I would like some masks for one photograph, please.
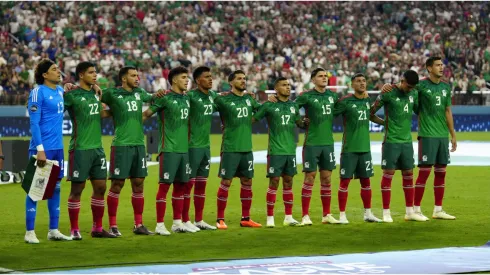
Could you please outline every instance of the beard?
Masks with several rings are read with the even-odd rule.
[[[245,86],[244,88],[243,88],[236,86],[234,88],[239,91],[242,92],[246,90]]]

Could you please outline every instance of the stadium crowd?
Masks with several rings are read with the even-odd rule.
[[[455,91],[467,91],[488,90],[490,85],[490,6],[485,2],[241,2],[206,2],[0,2],[1,15],[0,19],[0,104],[23,104],[34,83],[34,66],[43,57],[50,58],[60,66],[66,82],[74,82],[75,66],[81,61],[95,61],[98,65],[98,82],[102,88],[115,86],[119,69],[126,65],[135,65],[140,69],[141,87],[151,92],[169,88],[166,80],[171,69],[181,65],[192,69],[200,65],[211,66],[214,78],[213,89],[220,91],[231,90],[225,77],[232,71],[242,68],[249,76],[246,90],[260,93],[271,88],[276,77],[282,76],[292,79],[292,88],[298,92],[311,88],[310,71],[319,66],[328,70],[329,85],[350,86],[350,76],[360,71],[368,76],[368,90],[379,90],[384,82],[398,82],[402,72],[409,69],[425,74],[424,62],[429,55],[444,56],[445,70],[444,75]]]

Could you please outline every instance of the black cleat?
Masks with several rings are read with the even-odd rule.
[[[110,232],[103,230],[99,232],[97,231],[93,231],[91,232],[91,236],[94,238],[116,238],[118,237],[114,234]],[[116,230],[118,229],[116,228],[115,228]]]
[[[134,234],[139,235],[153,235],[154,233],[150,231],[143,225],[140,225],[138,228],[135,224],[133,231]]]
[[[79,231],[77,230],[75,230],[71,232],[72,241],[73,240],[82,240],[82,237]]]
[[[118,229],[117,227],[110,227],[109,232],[116,236],[117,237],[123,236],[122,235]]]

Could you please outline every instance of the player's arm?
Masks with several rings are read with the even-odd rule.
[[[414,95],[414,99],[413,112],[417,115],[419,115],[419,104],[418,93],[418,89],[417,91],[415,87],[414,89],[415,91]]]
[[[113,116],[112,111],[109,109],[106,110],[105,108],[105,104],[102,104],[102,106],[103,110],[100,112],[101,118],[108,118]]]
[[[370,112],[370,121],[380,125],[385,125],[384,120],[377,116],[376,113],[384,104],[384,97],[386,97],[382,94],[379,94],[377,98],[373,104],[371,105]]]
[[[37,155],[37,163],[39,167],[43,167],[46,162],[46,156],[44,150],[40,127],[40,121],[42,116],[41,113],[43,102],[43,94],[42,89],[38,87],[32,90],[29,96],[28,103],[28,109],[30,121],[30,128],[32,136],[32,141],[38,152]]]
[[[446,105],[445,115],[446,117],[446,123],[451,136],[451,143],[452,147],[451,148],[451,152],[452,152],[456,151],[457,147],[457,143],[456,134],[454,129],[454,125],[453,116],[451,108],[451,96],[450,92],[448,98],[447,96]]]
[[[145,121],[149,118],[154,114],[163,109],[164,109],[165,101],[166,101],[165,97],[161,97],[163,98],[159,98],[153,102],[153,103],[148,109],[143,112],[143,121]]]
[[[255,113],[252,118],[252,123],[258,122],[259,121],[265,117],[267,113],[267,110],[270,104],[270,102],[267,102],[263,104]]]
[[[256,112],[257,112],[260,107],[263,106],[254,98],[256,97],[251,97],[252,99],[252,103],[253,111]]]
[[[307,103],[307,95],[306,93],[302,93],[296,97],[295,101],[298,105],[300,109],[301,108],[304,107]]]
[[[336,117],[344,113],[346,109],[346,105],[345,100],[341,99],[337,101],[336,101],[334,105],[333,114],[334,117]]]

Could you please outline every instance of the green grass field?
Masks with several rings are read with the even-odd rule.
[[[46,240],[48,224],[48,214],[45,201],[39,204],[35,230],[42,244],[28,245],[22,241],[25,232],[24,217],[24,206],[25,194],[19,184],[0,185],[2,220],[0,231],[0,267],[22,271],[36,271],[54,269],[123,264],[173,263],[177,262],[240,258],[319,255],[346,253],[420,249],[454,246],[479,246],[490,240],[489,226],[490,192],[488,167],[465,167],[449,166],[445,199],[445,209],[458,218],[454,221],[443,221],[433,220],[423,223],[403,222],[404,202],[400,175],[394,178],[392,190],[392,214],[395,222],[391,224],[367,224],[362,221],[362,204],[359,194],[360,188],[356,181],[351,182],[347,214],[351,223],[347,225],[321,225],[321,207],[318,178],[314,189],[310,213],[314,223],[312,227],[292,228],[282,228],[283,211],[282,192],[278,192],[276,207],[276,228],[239,228],[240,212],[239,187],[236,180],[230,191],[226,216],[229,229],[225,231],[201,232],[194,234],[173,234],[169,237],[157,236],[135,236],[131,233],[133,218],[129,185],[122,191],[119,204],[118,223],[124,237],[116,239],[94,239],[90,237],[91,222],[90,199],[91,188],[89,184],[83,195],[80,219],[81,232],[84,238],[81,242],[50,242]],[[265,176],[265,165],[256,165],[252,211],[252,219],[265,224],[266,212],[265,196],[268,182]],[[158,166],[151,166],[146,181],[144,222],[152,231],[156,225],[155,199],[158,177]],[[220,179],[216,178],[218,165],[211,165],[211,176],[208,183],[205,213],[205,220],[212,224],[216,216],[216,194]],[[381,217],[380,175],[382,170],[377,166],[372,180],[373,196],[373,212]],[[69,192],[69,184],[63,181],[60,229],[65,234],[69,234],[69,223],[66,203]],[[300,220],[301,208],[300,191],[303,178],[300,172],[295,178],[294,187],[295,203],[293,215]],[[430,217],[433,203],[432,176],[430,176],[422,207],[425,214]],[[458,140],[490,141],[490,133],[458,133]],[[334,172],[332,179],[334,189],[333,193],[332,208],[334,215],[339,216],[336,195],[339,182],[338,173]],[[267,135],[253,135],[254,151],[267,149]],[[221,135],[212,135],[212,155],[218,157]],[[165,219],[168,230],[171,224],[172,209],[169,202]],[[104,137],[104,148],[108,156],[111,138]],[[372,134],[372,140],[381,140],[381,134]],[[336,141],[340,141],[341,135],[335,134]],[[104,225],[108,224],[105,214]]]

